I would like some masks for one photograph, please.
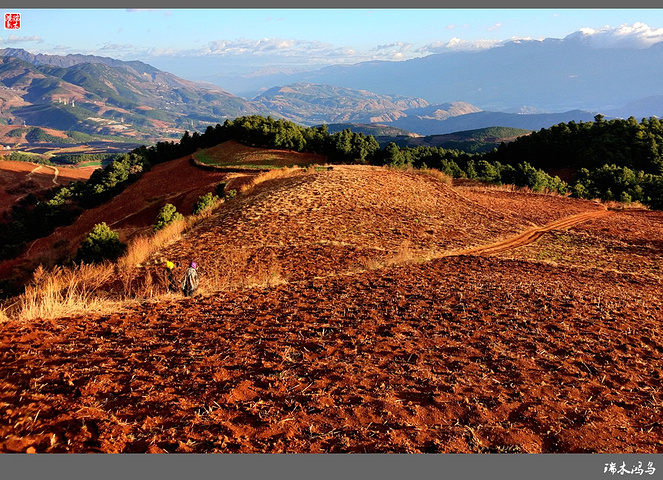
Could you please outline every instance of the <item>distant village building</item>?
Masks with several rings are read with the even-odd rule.
[[[67,98],[58,97],[58,103],[61,104],[68,105],[68,101],[69,102]],[[74,107],[75,107],[75,100],[73,99],[71,99],[71,106]]]

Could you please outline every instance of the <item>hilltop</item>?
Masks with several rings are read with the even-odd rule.
[[[194,259],[207,271],[221,272],[230,270],[242,278],[260,273],[238,270],[227,263],[236,260],[235,255],[251,258],[256,265],[267,265],[285,281],[294,281],[354,271],[386,263],[403,256],[424,259],[503,239],[525,229],[545,214],[545,222],[555,220],[556,213],[545,213],[533,206],[524,212],[517,209],[494,211],[488,203],[463,196],[448,184],[435,177],[413,171],[409,173],[375,167],[334,165],[331,170],[307,171],[296,170],[258,185],[248,194],[232,200],[217,215],[204,221],[179,242],[159,253],[164,258]],[[594,208],[592,203],[578,204],[560,196],[560,214]],[[222,253],[217,250],[216,245],[223,245]]]

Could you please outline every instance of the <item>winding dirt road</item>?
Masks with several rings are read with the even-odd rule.
[[[33,164],[37,166],[32,170],[30,172],[27,177],[30,177],[39,170],[44,167],[47,168],[51,168],[54,172],[54,176],[52,180],[52,182],[56,185],[58,185],[57,179],[59,175],[59,171],[57,167],[35,164]]]
[[[502,252],[529,244],[537,240],[546,233],[555,230],[565,230],[581,223],[611,214],[612,212],[606,209],[598,211],[590,211],[564,218],[540,227],[534,228],[515,236],[502,241],[491,244],[454,252],[449,252],[442,255],[442,257],[464,255],[488,255]]]

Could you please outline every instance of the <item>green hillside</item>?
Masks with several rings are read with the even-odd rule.
[[[377,138],[376,140],[380,141],[379,137],[416,137],[417,135],[403,129],[383,124],[366,124],[344,123],[327,124],[328,132],[333,133],[340,132],[346,129],[349,129],[354,132],[361,133],[365,135],[371,135]]]
[[[508,127],[496,126],[484,128],[462,131],[440,135],[430,135],[423,137],[408,137],[388,138],[386,137],[376,138],[382,146],[393,140],[399,147],[408,148],[423,146],[438,147],[451,150],[458,150],[473,154],[486,153],[498,148],[502,142],[510,142],[521,136],[530,134],[531,130]]]

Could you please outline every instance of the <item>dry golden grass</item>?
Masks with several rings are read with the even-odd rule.
[[[415,168],[410,165],[402,167],[394,167],[388,166],[380,167],[387,170],[404,172],[408,173],[421,175],[430,177],[436,179],[449,186],[453,185],[453,177],[448,175],[440,170],[433,168]]]
[[[89,265],[83,264],[68,268],[58,267],[48,271],[39,266],[35,271],[31,284],[27,286],[24,293],[11,305],[5,311],[5,316],[22,321],[28,321],[40,318],[56,318],[66,316],[84,315],[93,312],[108,312],[118,308],[118,301],[105,298],[97,294],[99,288],[113,277],[115,268],[111,262],[97,265]]]
[[[141,236],[134,239],[129,243],[126,253],[115,264],[108,262],[97,265],[82,264],[71,267],[56,267],[48,271],[39,266],[35,271],[31,282],[20,296],[10,301],[8,306],[0,309],[0,323],[13,319],[21,321],[30,321],[39,318],[56,318],[93,313],[112,313],[134,305],[138,301],[158,297],[165,294],[159,279],[154,277],[150,271],[145,271],[139,282],[135,279],[137,270],[154,253],[180,239],[184,233],[212,214],[223,202],[219,203],[197,215],[188,217],[170,224],[149,236]],[[100,291],[100,287],[113,281],[116,278],[122,285],[122,291],[111,296]]]
[[[566,194],[562,194],[554,190],[549,189],[545,187],[538,191],[533,191],[530,187],[526,186],[522,186],[520,187],[513,184],[505,184],[483,183],[479,182],[477,186],[485,190],[503,191],[510,192],[517,192],[527,194],[532,194],[550,196],[569,196]]]
[[[260,184],[273,179],[285,177],[291,174],[303,170],[299,167],[282,167],[284,168],[275,169],[262,173],[252,178],[250,182],[241,185],[240,189],[240,193],[247,193]]]
[[[431,168],[425,168],[421,169],[413,169],[414,172],[434,178],[449,186],[453,185],[453,178],[445,173],[437,169]]]
[[[626,203],[611,200],[607,201],[595,200],[601,203],[608,209],[613,210],[650,210],[647,206],[638,201]]]
[[[205,270],[205,282],[200,286],[199,293],[205,295],[220,291],[228,291],[256,287],[272,287],[287,283],[286,279],[283,275],[282,268],[275,254],[257,261],[251,259],[250,249],[239,247],[231,247],[223,250],[220,255],[211,259]]]
[[[435,250],[419,251],[415,252],[413,248],[412,243],[408,240],[404,240],[396,251],[382,258],[371,258],[364,261],[362,265],[363,270],[376,270],[388,267],[402,265],[410,265],[420,263],[435,258],[436,254]]]
[[[409,240],[405,240],[401,245],[394,255],[387,258],[386,264],[391,266],[392,265],[407,265],[415,263],[416,259],[415,255],[412,248],[411,242]]]
[[[191,228],[201,220],[210,214],[203,215],[205,216],[188,217],[171,223],[162,229],[149,236],[139,236],[131,241],[124,256],[118,260],[118,269],[121,271],[127,271],[143,263],[154,253],[160,249],[181,239],[183,233]]]

